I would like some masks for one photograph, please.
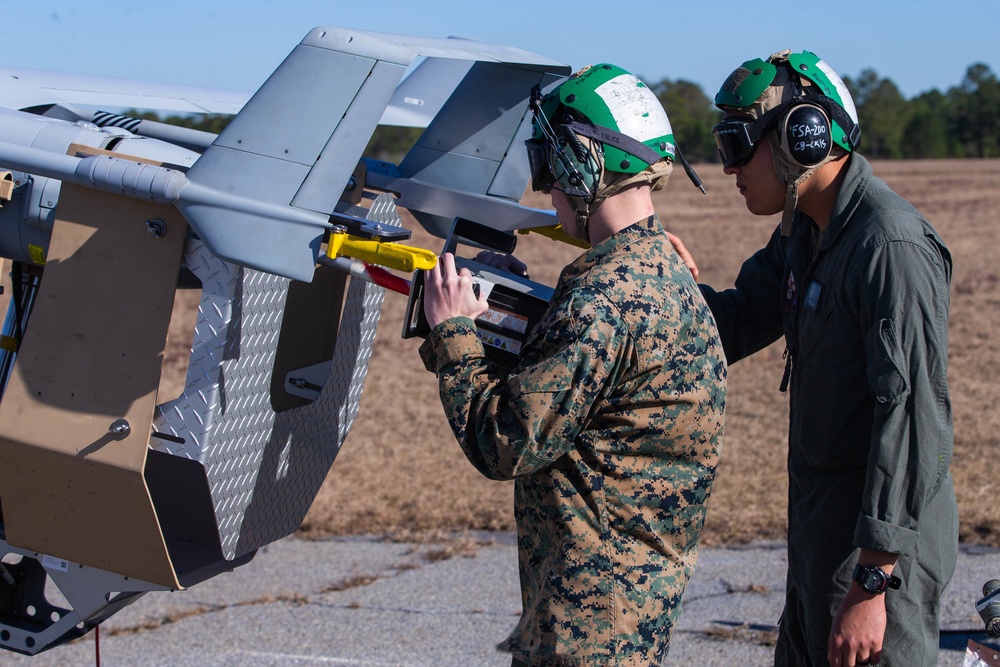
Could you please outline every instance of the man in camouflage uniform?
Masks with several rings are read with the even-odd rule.
[[[427,368],[438,374],[444,410],[468,460],[489,479],[515,479],[515,504],[523,610],[519,624],[501,648],[512,652],[514,665],[659,665],[666,655],[685,586],[691,576],[722,442],[726,368],[715,323],[690,273],[672,249],[652,206],[651,189],[662,187],[671,169],[675,150],[669,122],[656,97],[637,78],[613,65],[597,65],[579,72],[544,98],[534,100],[535,134],[529,143],[535,189],[549,192],[564,230],[593,246],[563,270],[547,311],[522,350],[517,366],[506,376],[486,358],[473,321],[487,309],[486,299],[474,296],[469,271],[457,272],[450,253],[426,277],[425,312],[432,330],[420,351]]]

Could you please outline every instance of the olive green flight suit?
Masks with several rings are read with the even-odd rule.
[[[949,467],[953,451],[952,417],[947,378],[949,290],[952,271],[951,256],[940,237],[923,216],[873,174],[869,162],[855,153],[835,203],[829,226],[821,235],[812,221],[797,212],[791,237],[781,237],[777,229],[766,246],[743,264],[734,288],[720,293],[701,286],[715,315],[730,364],[757,351],[784,335],[787,346],[786,379],[790,404],[788,444],[789,504],[787,601],[782,620],[776,664],[825,665],[832,620],[849,585],[860,548],[900,554],[894,573],[902,579],[902,589],[885,592],[888,620],[881,666],[917,667],[937,664],[940,595],[954,572],[958,543],[957,507]]]

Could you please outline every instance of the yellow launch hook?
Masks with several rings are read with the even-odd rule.
[[[438,260],[436,254],[426,249],[390,242],[363,239],[344,232],[331,231],[326,255],[332,259],[341,256],[351,257],[368,263],[406,272],[412,272],[419,269],[424,270],[433,268]]]

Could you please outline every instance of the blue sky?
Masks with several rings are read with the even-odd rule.
[[[842,76],[856,77],[866,67],[895,82],[907,99],[933,88],[943,91],[960,83],[969,65],[982,61],[1000,76],[1000,50],[995,39],[1000,9],[999,0],[842,0],[826,3],[780,3],[664,0],[631,4],[582,0],[560,3],[519,0],[425,0],[368,2],[293,0],[283,3],[252,0],[182,0],[147,2],[111,0],[93,4],[67,0],[0,0],[0,64],[220,88],[252,93],[311,28],[322,25],[439,37],[460,36],[519,47],[577,67],[594,62],[615,62],[651,83],[666,78],[697,82],[710,97],[729,72],[745,60],[785,48],[813,50]]]

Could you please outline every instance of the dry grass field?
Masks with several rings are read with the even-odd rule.
[[[444,418],[437,396],[436,379],[422,368],[417,352],[419,341],[400,339],[405,298],[388,292],[357,420],[299,532],[305,536],[357,533],[382,533],[409,539],[470,530],[512,530],[512,483],[493,482],[481,477],[464,458]],[[961,509],[961,540],[1000,546],[1000,383],[1000,340],[997,333],[1000,313],[1000,160],[969,161],[876,162],[874,171],[933,221],[954,255],[949,376],[955,421],[955,454],[952,469]],[[704,543],[715,545],[784,538],[786,503],[785,456],[787,403],[778,386],[783,367],[781,343],[731,367],[724,453],[711,501]],[[716,164],[696,167],[710,194],[702,196],[678,169],[665,190],[656,195],[657,210],[665,226],[682,237],[697,259],[703,282],[722,288],[732,284],[742,261],[766,241],[778,218],[756,218],[748,213],[732,182]],[[575,249],[535,235],[520,237],[517,255],[528,263],[533,278],[553,285],[561,267],[576,255]],[[442,241],[426,235],[409,219],[414,244],[438,251]],[[544,198],[532,195],[524,203],[544,207]]]

